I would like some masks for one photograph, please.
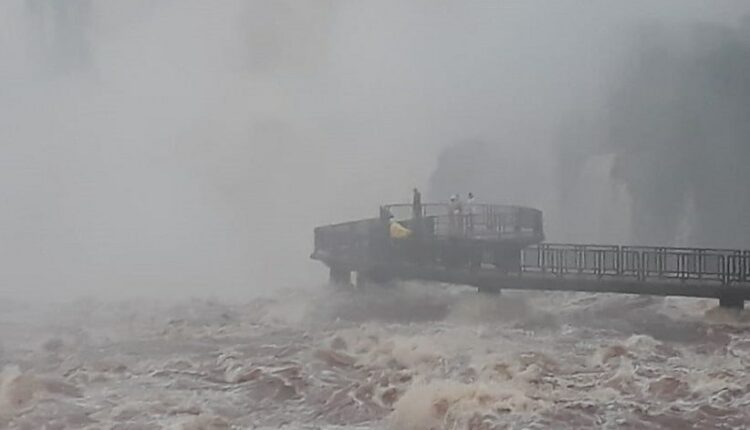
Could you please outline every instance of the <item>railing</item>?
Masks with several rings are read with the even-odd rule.
[[[431,238],[439,240],[448,237],[478,239],[450,248],[450,241],[442,241],[443,246],[437,246],[429,240],[405,241],[394,241],[390,239],[385,219],[375,218],[319,227],[315,229],[315,250],[312,257],[323,260],[341,258],[362,262],[383,262],[396,261],[423,264],[445,264],[441,253],[457,249],[467,258],[461,260],[464,266],[479,267],[486,263],[506,272],[539,273],[560,277],[571,276],[603,278],[618,278],[639,281],[666,280],[715,282],[723,285],[750,284],[750,250],[660,247],[646,247],[582,244],[559,244],[543,243],[526,247],[541,240],[541,212],[534,209],[511,206],[480,205],[470,208],[471,213],[452,213],[450,205],[438,204],[422,205],[419,224],[422,239]],[[393,205],[385,207],[409,227],[414,227],[410,205]]]
[[[371,246],[382,234],[378,234],[377,229],[382,227],[382,221],[378,218],[355,221],[319,227],[314,230],[315,251],[312,257],[317,258],[321,258],[333,256],[347,256],[351,258],[357,258],[364,259],[369,258]]]
[[[474,239],[495,240],[515,239],[529,244],[541,242],[544,238],[542,212],[533,208],[506,205],[464,204],[460,206],[445,204],[424,204],[416,208],[410,204],[398,204],[383,206],[393,215],[396,220],[409,222],[417,217],[431,220],[430,225],[434,227],[430,233],[437,237],[448,237]],[[415,208],[419,213],[415,214]]]
[[[602,277],[618,277],[629,278],[640,281],[655,280],[695,280],[714,281],[725,285],[750,282],[750,251],[741,250],[692,248],[611,246],[597,245],[562,244],[541,244],[521,250],[521,272],[549,273],[562,277],[568,274]]]

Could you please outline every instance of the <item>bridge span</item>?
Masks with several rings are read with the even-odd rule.
[[[750,250],[543,243],[542,214],[536,209],[513,206],[483,205],[457,209],[448,205],[392,205],[381,208],[381,217],[319,227],[315,231],[315,250],[311,257],[330,266],[332,283],[352,284],[352,273],[356,273],[356,283],[361,286],[382,283],[395,279],[432,281],[476,286],[480,291],[497,292],[502,289],[566,291],[716,298],[723,307],[742,309],[746,300],[750,300]],[[390,234],[393,223],[409,233],[396,239]]]

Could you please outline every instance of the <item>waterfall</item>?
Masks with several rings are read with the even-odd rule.
[[[616,183],[612,178],[612,172],[616,158],[616,154],[597,154],[587,158],[570,191],[566,193],[571,197],[564,204],[567,230],[563,236],[568,241],[580,243],[608,243],[623,244],[631,242],[631,199],[626,184]]]

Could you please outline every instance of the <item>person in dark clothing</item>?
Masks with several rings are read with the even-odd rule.
[[[413,189],[412,213],[412,219],[422,218],[422,205],[421,194],[417,188]]]

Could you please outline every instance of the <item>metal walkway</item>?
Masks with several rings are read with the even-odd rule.
[[[510,206],[482,205],[452,213],[448,205],[425,205],[416,213],[395,215],[399,211],[415,210],[411,205],[394,205],[385,207],[399,222],[415,231],[415,236],[401,241],[388,238],[385,220],[378,218],[320,227],[315,230],[315,250],[312,257],[329,265],[333,282],[349,283],[353,272],[358,272],[359,278],[377,282],[386,282],[391,279],[412,279],[471,285],[483,291],[498,291],[502,289],[516,289],[636,294],[715,298],[725,307],[742,308],[745,300],[750,300],[750,250],[541,243],[543,237],[541,213],[535,209]]]

